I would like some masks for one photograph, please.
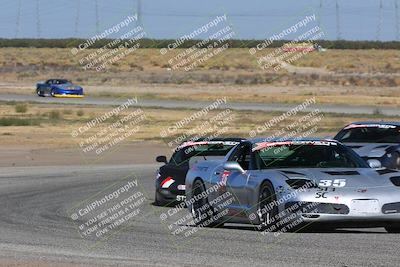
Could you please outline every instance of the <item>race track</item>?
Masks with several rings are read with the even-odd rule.
[[[0,95],[0,101],[11,101],[26,102],[49,103],[70,104],[79,105],[122,105],[127,99],[122,97],[118,99],[114,98],[104,98],[88,96],[82,99],[66,98],[39,97],[35,95],[2,94],[1,94]],[[234,110],[267,111],[285,112],[297,106],[296,104],[272,103],[261,103],[229,102],[229,95],[227,95],[228,103],[219,106],[220,109],[230,108]],[[201,109],[210,104],[212,101],[208,102],[200,101],[192,101],[188,100],[184,101],[148,99],[138,99],[136,106],[141,107],[175,108],[194,109]],[[308,112],[317,109],[324,113],[351,114],[374,114],[378,111],[376,106],[359,106],[318,104],[314,104],[305,108],[304,111]],[[379,107],[379,114],[390,116],[400,116],[400,109],[396,107]]]
[[[122,166],[98,166],[36,167],[0,168],[0,256],[19,259],[26,262],[42,259],[55,264],[60,263],[117,266],[145,266],[149,265],[172,266],[294,266],[397,266],[399,261],[398,252],[400,248],[399,235],[387,234],[382,228],[372,229],[340,230],[329,233],[288,233],[277,236],[270,234],[264,235],[247,226],[230,225],[217,229],[202,229],[188,237],[172,235],[165,220],[161,222],[160,215],[168,213],[169,208],[152,206],[155,165],[124,165]],[[115,233],[109,238],[100,242],[82,237],[70,215],[70,210],[86,198],[97,196],[125,177],[136,177],[139,190],[147,197],[140,207],[140,213],[130,221],[128,227]]]

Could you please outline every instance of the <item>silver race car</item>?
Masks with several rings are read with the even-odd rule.
[[[400,172],[383,168],[373,169],[351,149],[334,140],[312,139],[279,141],[275,140],[258,139],[243,141],[230,151],[222,161],[204,161],[193,166],[186,175],[186,204],[197,225],[215,227],[227,222],[254,224],[265,231],[291,231],[310,226],[333,228],[352,227],[385,227],[388,232],[400,233]]]
[[[400,169],[400,122],[369,122],[358,122],[352,123],[343,128],[334,138],[334,139],[339,141],[351,148],[363,158],[366,160],[388,168]]]

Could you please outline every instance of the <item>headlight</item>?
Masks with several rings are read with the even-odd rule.
[[[159,168],[156,172],[155,180],[156,178],[156,180],[161,176]]]
[[[400,185],[400,176],[395,176],[390,178],[391,181],[394,185],[399,187]]]

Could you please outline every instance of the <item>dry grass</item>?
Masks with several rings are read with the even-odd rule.
[[[140,49],[111,65],[106,72],[82,71],[78,61],[86,54],[93,52],[93,50],[83,51],[77,58],[71,54],[69,49],[56,48],[52,49],[22,48],[0,48],[0,54],[1,80],[10,82],[16,80],[33,82],[51,77],[72,77],[78,83],[97,85],[102,84],[114,86],[145,83],[158,84],[237,84],[242,85],[265,84],[285,86],[302,85],[385,86],[400,86],[400,52],[396,50],[330,50],[322,53],[314,52],[306,55],[294,62],[292,68],[280,70],[277,74],[271,69],[264,71],[259,68],[255,57],[250,55],[247,49],[233,48],[220,53],[196,67],[193,71],[187,72],[182,70],[174,71],[169,70],[171,66],[168,61],[184,50],[180,49],[172,50],[166,55],[161,55],[158,49]],[[263,56],[273,51],[266,49]]]
[[[41,104],[30,104],[28,112],[24,114],[16,113],[12,105],[0,104],[0,118],[14,118],[35,120],[40,119],[40,125],[18,126],[14,126],[0,127],[0,136],[3,146],[12,146],[58,148],[73,148],[79,147],[80,142],[106,128],[119,119],[128,114],[127,112],[121,113],[118,117],[108,120],[97,127],[92,128],[86,133],[75,138],[71,137],[72,132],[85,125],[87,121],[100,116],[111,110],[111,107],[102,107],[96,108],[92,107],[72,106]],[[147,140],[168,141],[192,129],[201,126],[202,120],[196,120],[177,131],[174,135],[164,139],[160,137],[161,130],[166,129],[174,124],[178,121],[196,112],[196,110],[189,110],[183,109],[175,110],[167,109],[144,108],[143,111],[146,116],[146,120],[140,123],[140,128],[138,132],[127,138],[122,142],[128,142],[142,140]],[[229,122],[227,134],[223,135],[249,137],[249,131],[253,130],[258,126],[270,120],[273,116],[282,115],[278,112],[266,112],[232,111],[234,115],[234,120]],[[360,120],[378,119],[378,117],[373,115],[369,116],[352,116],[341,114],[325,114],[323,119],[318,125],[318,129],[317,136],[332,136],[344,125],[353,121]],[[267,136],[283,128],[283,125],[274,127],[262,134],[263,136]],[[285,125],[295,121],[300,118],[300,114],[285,121]],[[209,118],[216,115],[222,111],[214,111],[209,114]],[[398,120],[398,117],[385,117],[385,120]],[[70,110],[75,111],[83,111],[82,115],[78,117],[77,112],[69,112]],[[56,116],[51,114],[56,112],[60,114]]]

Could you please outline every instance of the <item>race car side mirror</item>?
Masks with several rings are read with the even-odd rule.
[[[371,159],[367,161],[370,167],[374,169],[377,169],[382,167],[382,165],[380,161],[375,159]]]
[[[159,162],[167,164],[168,162],[166,156],[157,156],[156,159],[157,162]]]
[[[245,173],[245,171],[240,165],[240,164],[234,161],[228,161],[223,164],[223,168],[226,170],[231,171],[236,171],[241,173]]]

